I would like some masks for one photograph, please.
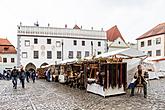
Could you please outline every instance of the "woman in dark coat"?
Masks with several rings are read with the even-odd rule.
[[[33,71],[31,75],[31,77],[33,81],[33,83],[35,83],[36,75],[35,71]]]
[[[25,70],[24,72],[23,68],[21,68],[19,74],[20,81],[22,85],[22,88],[25,88]]]

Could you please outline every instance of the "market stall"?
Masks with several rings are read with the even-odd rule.
[[[101,62],[97,63],[92,65],[94,66],[90,67],[91,71],[89,76],[87,80],[87,91],[90,92],[97,94],[98,94],[105,97],[107,96],[121,94],[125,93],[125,90],[127,86],[127,64],[123,62]],[[107,60],[109,60],[108,58]],[[110,60],[112,60],[111,58]]]

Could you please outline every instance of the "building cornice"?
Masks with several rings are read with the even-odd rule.
[[[75,37],[61,36],[50,36],[46,35],[48,36],[44,35],[46,36],[40,35],[25,35],[21,34],[23,35],[19,34],[16,36],[25,37],[45,37],[58,38],[62,38],[75,39],[80,39],[93,40],[99,40],[108,41],[106,39],[92,38],[85,38]]]

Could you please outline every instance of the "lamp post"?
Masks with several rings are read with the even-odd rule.
[[[61,52],[62,56],[62,62],[63,60],[63,44],[64,46],[63,41],[62,39],[62,54]]]
[[[93,57],[93,41],[91,41],[91,54]]]
[[[108,53],[109,49],[108,40],[107,42],[106,40],[106,50]]]

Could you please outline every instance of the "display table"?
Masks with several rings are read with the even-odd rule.
[[[114,95],[125,94],[126,92],[124,90],[123,86],[120,88],[117,87],[112,89],[111,87],[107,89],[103,89],[104,87],[98,84],[94,83],[90,84],[87,84],[87,91],[93,93],[100,95],[104,97]]]

